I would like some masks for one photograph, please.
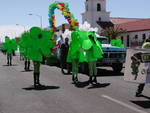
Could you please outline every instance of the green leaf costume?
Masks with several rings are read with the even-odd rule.
[[[19,44],[21,48],[24,48],[24,53],[27,57],[28,58],[34,61],[38,61],[40,62],[42,61],[42,57],[44,56],[48,56],[51,55],[51,50],[54,46],[55,45],[54,43],[51,39],[52,37],[52,33],[50,31],[46,30],[42,30],[38,27],[33,27],[31,28],[29,33],[24,33],[21,38],[21,40]]]
[[[96,35],[92,32],[90,32],[78,30],[76,31],[72,31],[71,36],[72,41],[71,41],[68,55],[67,60],[67,62],[71,62],[74,59],[78,59],[80,63],[81,62],[84,62],[94,60],[94,61],[98,59],[98,58],[102,58],[103,51],[102,51],[100,42],[97,40]],[[94,42],[90,39],[89,40],[89,35],[95,36],[94,37]],[[95,42],[95,44],[93,43]]]
[[[122,45],[122,40],[111,40],[110,44],[113,46],[120,47],[124,47],[123,43]]]
[[[28,43],[30,39],[30,33],[28,32],[24,32],[26,33],[23,33],[20,39],[19,46],[19,48],[20,54],[25,56],[26,58],[28,53],[27,52],[29,47],[29,43]]]
[[[3,50],[6,50],[6,53],[9,54],[13,54],[13,51],[17,50],[17,44],[15,39],[5,38],[5,42],[3,44]]]
[[[102,48],[100,47],[102,47],[99,41],[98,41],[96,36],[95,33],[91,32],[90,33],[89,31],[88,36],[91,35],[93,35],[91,36],[95,38],[91,39],[90,38],[87,40],[90,40],[92,44],[91,48],[87,50],[86,51],[86,57],[88,62],[97,61],[97,59],[104,57],[102,56],[103,54]]]

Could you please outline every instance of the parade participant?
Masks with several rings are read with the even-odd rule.
[[[86,51],[86,55],[88,63],[89,69],[89,83],[93,84],[94,83],[98,84],[97,83],[97,72],[96,63],[98,58],[102,58],[102,54],[103,54],[100,44],[96,40],[95,34],[93,33],[94,32],[90,33],[88,37],[89,37],[89,38],[92,43],[92,47],[88,50]],[[94,80],[93,78],[94,76]]]
[[[72,59],[72,81],[76,84],[78,81],[78,70],[79,60],[76,56],[76,58]],[[78,54],[78,53],[77,52],[77,54]]]
[[[70,38],[65,38],[65,43],[62,44],[60,50],[60,57],[61,67],[61,71],[63,74],[67,74],[64,72],[64,68],[66,67],[69,75],[70,72],[69,67],[69,64],[67,62],[67,57],[69,49],[69,43],[68,45],[69,39]]]
[[[141,83],[143,84],[139,84],[138,88],[136,92],[136,95],[134,96],[138,97],[141,96],[142,92],[144,89],[145,83]],[[146,41],[143,43],[142,48],[145,49],[150,49],[150,36],[147,40],[146,38]]]
[[[79,62],[83,62],[86,61],[84,54],[84,53],[83,49],[79,49],[79,51],[78,51],[73,55],[72,56],[72,81],[76,84],[79,82],[78,79],[79,66]]]
[[[60,37],[57,42],[57,53],[58,55],[57,56],[60,61],[61,52],[60,54],[60,49],[63,42],[63,38],[61,34]]]
[[[21,56],[25,59],[24,64],[25,65],[24,69],[25,71],[29,71],[30,69],[30,61],[27,57],[28,48],[25,46],[29,45],[27,43],[23,44],[22,43],[23,40],[29,40],[30,36],[31,35],[27,32],[23,33],[20,39],[19,45],[19,49]]]
[[[29,59],[25,57],[25,68],[24,66],[25,71],[30,71],[30,60]]]
[[[10,66],[12,65],[12,59],[13,53],[16,49],[17,51],[17,44],[15,39],[8,39],[10,38],[6,36],[5,39],[5,43],[3,43],[3,50],[5,50],[7,55],[7,65]]]
[[[26,48],[27,52],[26,50],[26,57],[31,60],[33,61],[34,69],[33,75],[34,83],[34,87],[36,88],[40,88],[38,87],[44,86],[40,84],[40,63],[42,62],[42,58],[43,56],[47,56],[51,55],[51,50],[54,46],[55,45],[53,41],[51,40],[52,36],[52,32],[51,32],[48,30],[42,30],[38,27],[32,27],[29,32],[30,33],[26,33],[28,38],[24,37],[21,38],[21,40],[20,45],[25,48]]]
[[[79,31],[74,30],[73,32],[72,30],[71,36],[71,40],[68,54],[67,58],[67,62],[71,62],[72,64],[72,79],[73,83],[77,84],[78,82],[78,73],[79,63],[81,62],[85,62],[86,60],[86,56],[85,58],[84,52],[82,48],[82,43],[83,41],[81,40],[84,40],[83,37],[86,37],[87,32]],[[83,36],[80,36],[81,35]]]

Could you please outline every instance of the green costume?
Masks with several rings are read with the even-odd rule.
[[[42,62],[42,58],[43,56],[47,56],[51,55],[51,50],[54,46],[55,45],[53,41],[51,40],[52,36],[52,32],[51,32],[48,30],[42,30],[38,27],[33,27],[31,28],[29,33],[25,33],[22,37],[21,39],[20,46],[23,47],[25,52],[24,53],[28,59],[32,60],[34,65],[34,86],[36,87],[40,85],[39,79],[40,75],[40,62]]]
[[[12,65],[12,55],[15,50],[17,50],[17,44],[15,39],[10,39],[8,36],[6,39],[5,37],[5,42],[3,43],[3,47],[2,47],[4,51],[5,49],[7,56],[7,63],[8,65]]]
[[[102,52],[101,45],[97,39],[95,34],[92,32],[82,31],[78,30],[76,31],[72,31],[71,37],[72,39],[70,46],[69,52],[68,55],[67,62],[72,62],[72,68],[73,74],[73,78],[76,77],[77,79],[78,68],[78,64],[81,62],[93,62],[95,63],[89,66],[90,68],[90,73],[93,73],[89,75],[93,75],[94,72],[96,76],[97,71],[96,73],[95,69],[97,68],[93,66],[96,66],[96,62],[97,58],[102,58],[103,50]],[[89,35],[92,35],[94,38],[94,42],[89,38]],[[93,43],[95,42],[95,44]]]
[[[78,82],[78,66],[80,62],[85,62],[86,60],[86,58],[84,54],[84,50],[82,48],[82,44],[84,40],[84,38],[88,37],[87,36],[87,32],[83,31],[72,31],[71,36],[72,41],[71,41],[69,50],[67,58],[67,62],[72,62],[72,78],[73,82],[76,82],[74,83]]]
[[[118,39],[114,40],[111,40],[110,44],[113,46],[120,47],[124,47],[123,43],[122,45],[122,40],[118,40],[120,39],[116,40]]]
[[[29,32],[24,32],[26,33],[23,33],[20,39],[19,46],[20,55],[23,56],[24,56],[25,62],[24,61],[25,66],[25,68],[24,66],[25,71],[29,71],[30,69],[30,60],[27,56],[28,52],[27,54],[28,50],[28,45],[30,44],[26,42],[29,42],[24,40],[29,40],[30,36]]]
[[[89,40],[90,40],[92,44],[91,48],[86,51],[86,56],[89,67],[89,82],[92,83],[94,82],[97,83],[97,78],[96,77],[97,73],[96,62],[98,58],[102,58],[103,50],[102,52],[101,45],[97,39],[95,34],[91,32],[90,32],[88,36],[89,36]],[[94,75],[94,80],[92,80],[92,78]]]
[[[146,49],[150,49],[150,42],[145,42],[142,46],[142,48]]]

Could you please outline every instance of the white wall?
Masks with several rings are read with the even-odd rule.
[[[0,43],[3,42],[4,42],[4,41],[5,36],[7,36],[11,38],[15,38],[20,36],[24,31],[30,29],[26,27],[26,30],[25,28],[21,26],[11,25],[1,25],[0,28]]]
[[[88,6],[88,11],[87,11],[83,13],[82,14],[82,23],[84,23],[86,21],[91,24],[92,27],[99,27],[97,28],[101,29],[96,22],[100,19],[98,18],[101,18],[101,21],[110,21],[110,12],[106,12],[106,0],[88,0],[88,2],[85,2],[85,9],[87,4]],[[101,5],[101,11],[98,12],[97,9],[97,4],[100,3]],[[100,33],[100,30],[99,31]]]
[[[131,41],[135,41],[135,35],[138,35],[138,37],[137,41],[139,42],[143,41],[143,34],[146,34],[146,38],[148,38],[150,35],[150,30],[146,30],[148,31],[142,31],[134,32],[130,32],[123,34],[117,38],[121,39],[121,36],[123,36],[124,40],[124,44],[127,45],[127,35],[129,35],[130,39],[130,46],[132,46],[131,43]]]

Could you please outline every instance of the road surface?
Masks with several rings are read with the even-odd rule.
[[[44,65],[41,66],[41,77],[40,79],[42,84],[46,85],[46,87],[42,89],[36,90],[32,87],[33,81],[33,71],[28,72],[24,72],[24,61],[19,61],[19,57],[17,56],[13,58],[13,66],[6,66],[6,56],[0,53],[0,113],[150,113],[150,85],[146,85],[145,89],[143,93],[144,97],[135,97],[135,92],[137,88],[137,84],[130,83],[123,81],[123,70],[121,74],[117,75],[112,72],[111,68],[102,68],[98,70],[98,80],[99,84],[95,86],[89,85],[87,84],[88,76],[83,74],[79,74],[79,79],[80,83],[76,86],[72,83],[71,79],[71,75],[62,75],[59,67],[52,67]],[[30,68],[33,69],[33,66]]]

